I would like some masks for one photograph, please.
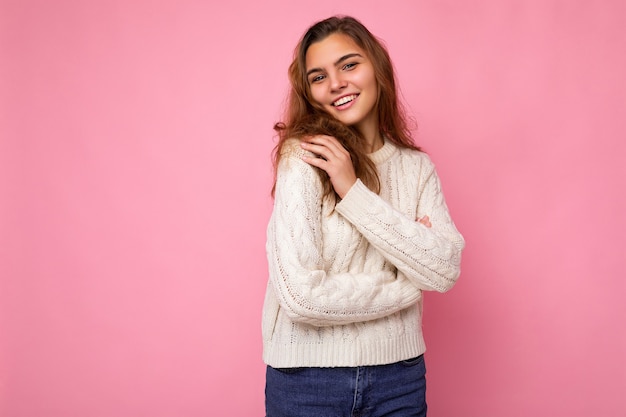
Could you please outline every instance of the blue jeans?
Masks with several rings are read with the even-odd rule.
[[[346,367],[332,368],[286,368],[276,369],[268,366],[266,373],[266,417],[425,417],[427,408],[425,396],[426,386],[425,374],[426,370],[423,355],[415,358],[388,365],[368,366],[350,368]]]

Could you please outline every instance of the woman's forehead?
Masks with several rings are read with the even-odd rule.
[[[365,56],[364,52],[356,43],[352,38],[347,35],[340,33],[334,33],[321,40],[310,45],[306,53],[305,59],[307,68],[320,66],[331,65],[339,58],[347,54],[353,53],[357,53]]]

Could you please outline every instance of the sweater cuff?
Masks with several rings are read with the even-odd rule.
[[[368,212],[368,208],[372,201],[372,196],[375,195],[359,178],[345,195],[343,199],[336,205],[335,209],[348,220],[361,217]]]

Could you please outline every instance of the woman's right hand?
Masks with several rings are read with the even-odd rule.
[[[426,215],[420,218],[419,217],[415,220],[418,222],[424,225],[429,228],[433,226],[432,225],[429,219],[429,216]]]

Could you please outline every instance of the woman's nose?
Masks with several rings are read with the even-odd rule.
[[[344,78],[339,75],[335,75],[330,77],[330,82],[331,80],[330,86],[332,91],[338,91],[346,87],[347,86],[347,82]]]

